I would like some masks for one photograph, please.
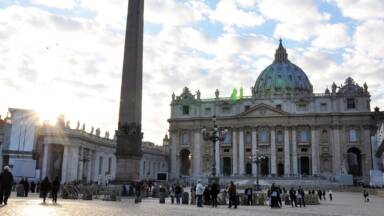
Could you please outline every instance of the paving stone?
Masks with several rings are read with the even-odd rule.
[[[83,200],[65,200],[59,199],[57,205],[53,205],[49,200],[47,204],[43,204],[41,199],[34,195],[32,197],[24,198],[16,197],[13,193],[7,206],[0,206],[0,216],[43,216],[47,215],[54,216],[108,216],[133,215],[137,216],[148,215],[152,216],[156,215],[163,216],[181,216],[197,215],[202,216],[225,215],[248,216],[252,215],[279,216],[329,215],[333,216],[342,215],[358,216],[356,215],[373,216],[383,215],[384,209],[384,198],[371,196],[371,202],[364,203],[362,194],[358,193],[340,193],[334,192],[334,201],[322,201],[321,205],[311,206],[304,208],[293,208],[289,206],[285,206],[281,209],[271,209],[265,206],[239,206],[238,209],[228,209],[227,206],[220,206],[216,209],[206,206],[199,208],[193,205],[171,205],[169,199],[166,200],[166,204],[159,204],[158,199],[144,199],[142,203],[135,205],[132,199],[123,199],[119,202],[115,202],[98,200],[87,201]]]

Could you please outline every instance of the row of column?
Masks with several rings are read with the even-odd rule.
[[[290,132],[289,128],[284,128],[284,175],[298,175],[298,166],[296,130],[293,127],[291,134],[292,139],[290,140],[289,132]],[[233,175],[245,175],[245,155],[244,130],[240,129],[239,131],[234,130],[232,133],[232,154],[232,170]],[[312,128],[311,133],[311,147],[312,169],[312,174],[319,174],[319,155],[317,131],[316,128]],[[277,159],[276,155],[277,151],[276,146],[276,133],[274,128],[270,132],[270,155],[266,155],[270,158],[270,174],[277,174]],[[251,133],[252,143],[251,141],[252,147],[251,151],[252,155],[256,155],[258,145],[257,140],[257,132],[254,128]],[[252,174],[256,175],[257,171],[257,167],[255,163],[252,163]],[[220,152],[216,150],[216,157],[217,162],[220,157]]]
[[[291,129],[285,127],[284,132],[284,175],[298,175],[298,163],[296,130],[294,127]],[[232,130],[232,175],[245,175],[245,140],[244,131],[241,127],[239,130]],[[198,176],[202,175],[202,157],[203,153],[201,144],[203,143],[202,137],[200,131],[194,131],[193,136],[193,143],[191,151],[192,155],[192,176]],[[311,156],[312,174],[319,174],[319,165],[320,161],[319,156],[318,129],[315,127],[311,129]],[[171,176],[178,177],[180,167],[177,161],[179,137],[177,131],[171,133],[170,166]],[[277,174],[277,159],[276,136],[275,128],[270,131],[270,155],[265,155],[270,158],[270,174]],[[333,158],[334,170],[340,170],[340,133],[339,129],[333,129],[332,132],[333,151],[335,156]],[[215,151],[216,153],[212,159],[216,161],[216,172],[218,176],[222,173],[220,169],[221,167],[220,142],[215,142]],[[251,148],[252,155],[256,155],[258,146],[257,139],[257,132],[254,128],[251,133],[252,141],[252,150]],[[256,163],[252,163],[252,174],[256,176],[257,170]]]

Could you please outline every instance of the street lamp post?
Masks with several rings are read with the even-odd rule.
[[[256,150],[256,154],[252,155],[250,158],[252,161],[252,163],[255,163],[257,168],[256,173],[256,184],[255,189],[256,191],[260,191],[261,189],[261,187],[259,183],[259,175],[260,165],[260,161],[265,159],[266,157],[263,155],[258,155],[258,150]]]
[[[213,126],[213,128],[209,130],[204,126],[201,131],[204,140],[207,141],[212,141],[213,158],[212,161],[212,176],[211,180],[215,180],[216,182],[216,184],[218,179],[216,176],[216,150],[215,146],[217,141],[223,141],[224,139],[225,134],[227,133],[227,129],[220,131],[216,123],[217,120],[215,114],[212,118]]]

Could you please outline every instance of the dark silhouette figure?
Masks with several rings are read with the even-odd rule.
[[[247,198],[247,204],[251,206],[252,204],[253,194],[253,190],[252,188],[248,188],[245,190],[245,194]]]
[[[51,184],[48,178],[49,177],[45,177],[43,181],[41,182],[40,189],[40,197],[43,198],[43,203],[45,203],[47,195],[51,188]]]
[[[6,205],[11,192],[13,180],[13,176],[8,166],[5,166],[3,171],[0,175],[0,204],[4,203]]]
[[[217,207],[217,197],[220,192],[220,190],[219,186],[216,182],[213,182],[212,186],[211,184],[211,192],[210,190],[212,202],[212,207]]]
[[[279,188],[275,186],[275,184],[273,183],[270,189],[270,195],[271,203],[270,201],[271,208],[276,208],[280,207],[279,204]]]
[[[52,183],[52,201],[55,205],[57,202],[57,195],[60,188],[60,182],[58,177],[55,177],[54,181]]]
[[[305,206],[305,193],[303,189],[302,189],[300,185],[298,191],[299,201],[300,199],[299,204],[299,206],[302,207],[302,204],[304,208]],[[311,192],[314,194],[314,191]]]
[[[24,179],[22,183],[24,190],[24,196],[27,197],[28,197],[28,193],[29,191],[30,185],[27,178],[24,178]]]
[[[289,194],[291,202],[291,206],[294,207],[294,206],[297,207],[297,201],[296,192],[293,188],[293,187],[289,190]]]
[[[29,190],[33,193],[35,193],[36,189],[36,185],[34,181],[32,181],[30,185],[31,187],[30,186],[31,190]]]
[[[228,189],[229,197],[229,208],[231,208],[233,204],[235,209],[236,207],[237,209],[237,192],[236,187],[233,182],[234,181],[231,181]]]

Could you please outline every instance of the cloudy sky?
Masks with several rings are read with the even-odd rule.
[[[144,139],[160,144],[168,128],[167,120],[170,114],[170,105],[172,91],[179,95],[185,85],[194,92],[200,89],[203,98],[214,97],[214,92],[217,87],[223,96],[229,96],[232,88],[243,86],[247,95],[262,69],[271,63],[279,38],[283,38],[290,60],[302,68],[308,75],[316,92],[322,92],[334,82],[341,85],[349,75],[360,84],[367,82],[372,96],[372,108],[378,106],[384,110],[384,57],[384,0],[154,0],[145,0],[143,120]],[[87,130],[92,126],[112,131],[116,128],[117,123],[124,42],[124,37],[128,0],[0,0],[0,114],[6,115],[8,107],[35,109],[45,118],[52,118],[59,113],[64,113],[74,127],[78,120],[86,122]]]

